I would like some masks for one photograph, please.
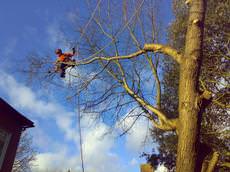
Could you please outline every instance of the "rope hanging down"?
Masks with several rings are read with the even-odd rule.
[[[80,106],[80,94],[79,91],[77,96],[78,98],[77,104],[78,112],[77,111],[78,115],[78,126],[79,134],[80,150],[81,160],[82,172],[86,171],[84,169],[84,158],[83,154],[82,139],[81,125],[81,121]],[[85,26],[77,43],[77,48],[76,46],[77,52],[77,58],[79,55],[79,43],[81,40],[83,36],[84,35],[87,28],[94,16],[101,2],[101,0],[99,0],[89,20]]]
[[[79,133],[80,151],[81,162],[82,172],[84,172],[85,171],[84,164],[83,148],[82,143],[82,139],[81,122],[80,105],[80,93],[78,92],[77,96],[78,98],[77,105],[77,109],[78,127]],[[101,2],[101,0],[99,0],[89,20],[83,29],[83,30],[78,41],[76,43],[77,58],[79,55],[79,44],[81,40],[84,35],[87,28],[94,16]],[[118,35],[127,27],[133,18],[140,9],[142,6],[145,0],[142,0],[141,4],[140,5],[133,15],[121,30],[116,34]],[[94,54],[90,56],[90,58],[94,56],[102,51],[112,43],[114,41],[111,41],[104,47],[100,50]],[[109,63],[108,61],[107,66]]]
[[[84,169],[84,160],[83,153],[82,140],[82,136],[81,125],[81,121],[80,106],[80,95],[78,92],[77,98],[78,96],[77,105],[77,112],[78,124],[79,136],[80,148],[80,152],[81,162],[82,172],[86,171]]]

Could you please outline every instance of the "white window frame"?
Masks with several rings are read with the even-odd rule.
[[[8,132],[0,128],[1,133],[2,132],[5,132],[6,134],[6,138],[3,140],[2,141],[4,142],[3,149],[0,155],[0,169],[1,171],[2,167],[6,153],[11,137],[11,134]]]

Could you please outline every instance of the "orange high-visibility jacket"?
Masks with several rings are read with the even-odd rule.
[[[57,61],[61,62],[65,62],[71,59],[69,58],[71,57],[75,54],[71,53],[61,53],[63,54],[59,55]]]

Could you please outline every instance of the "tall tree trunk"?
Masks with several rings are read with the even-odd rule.
[[[184,59],[181,64],[180,67],[179,96],[179,123],[178,127],[179,135],[178,139],[177,160],[176,164],[177,172],[192,172],[197,171],[196,166],[197,157],[198,153],[198,148],[200,120],[200,114],[198,84],[199,71],[201,63],[202,53],[203,32],[204,22],[205,4],[204,0],[191,0],[189,5],[190,9],[189,14],[189,18],[185,46]]]

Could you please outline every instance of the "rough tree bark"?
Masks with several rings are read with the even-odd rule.
[[[198,83],[199,71],[201,63],[202,55],[202,49],[204,20],[205,6],[205,0],[192,0],[189,4],[190,7],[188,25],[186,37],[184,57],[180,65],[179,95],[179,116],[178,129],[179,133],[178,136],[178,140],[177,159],[176,166],[177,172],[191,172],[198,171],[198,167],[196,163],[197,159],[198,152],[199,132],[201,113],[200,104],[201,102],[198,87]]]
[[[176,172],[191,172],[200,171],[202,163],[198,163],[197,160],[199,145],[199,136],[201,120],[201,117],[204,107],[202,103],[203,99],[210,99],[210,94],[201,94],[198,87],[199,79],[198,81],[202,57],[203,30],[204,28],[205,0],[187,0],[186,2],[189,7],[189,17],[185,45],[185,52],[182,54],[171,47],[159,44],[151,43],[153,44],[145,44],[142,50],[141,48],[136,52],[128,55],[107,57],[97,57],[85,59],[74,63],[75,66],[91,64],[95,61],[113,61],[115,66],[117,65],[119,76],[112,71],[113,70],[106,69],[109,74],[118,82],[119,82],[126,92],[131,97],[144,109],[148,117],[155,127],[168,131],[171,130],[176,130],[178,137],[178,146],[177,153]],[[125,72],[120,61],[129,59],[148,53],[148,52],[161,53],[172,57],[180,66],[179,95],[179,105],[178,109],[179,113],[179,118],[171,119],[167,118],[166,114],[157,106],[152,105],[136,93],[129,85],[127,81]],[[105,69],[107,67],[102,63]]]

